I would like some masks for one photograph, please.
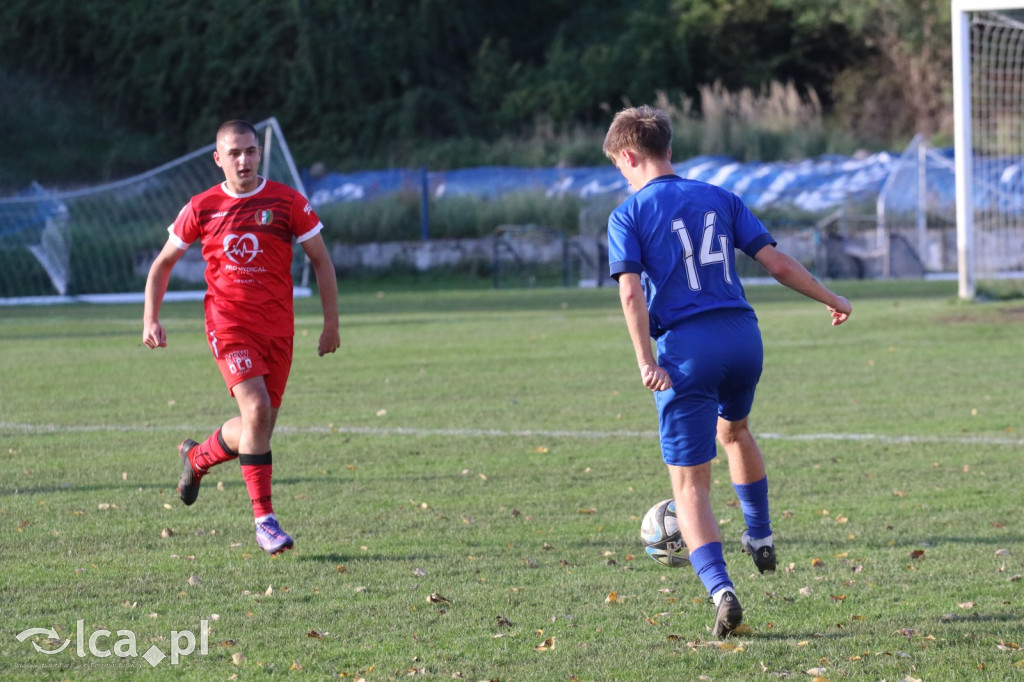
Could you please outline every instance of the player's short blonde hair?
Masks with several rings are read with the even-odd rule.
[[[665,157],[670,153],[672,138],[672,128],[670,119],[665,112],[646,105],[621,110],[614,118],[607,133],[603,146],[603,153],[613,161],[620,152],[627,149],[632,150],[644,159]]]

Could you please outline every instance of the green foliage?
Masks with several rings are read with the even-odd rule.
[[[50,185],[97,184],[111,181],[127,174],[148,170],[168,157],[158,137],[127,130],[119,116],[96,101],[84,88],[5,69],[0,61],[0,127],[4,132],[4,163],[0,165],[0,193],[12,193],[24,190],[34,179]]]
[[[710,638],[711,607],[692,570],[668,570],[641,556],[637,532],[644,509],[667,494],[668,478],[658,456],[650,394],[640,386],[615,291],[369,291],[341,295],[343,348],[325,359],[314,353],[320,318],[317,299],[299,300],[293,375],[275,434],[275,506],[297,549],[271,560],[255,547],[248,503],[237,465],[223,464],[206,477],[195,507],[177,501],[175,445],[185,436],[204,437],[235,409],[209,359],[199,303],[166,304],[162,314],[171,345],[157,352],[141,348],[139,306],[19,308],[5,311],[0,331],[0,442],[7,473],[0,484],[0,513],[7,551],[0,554],[5,627],[0,649],[4,680],[138,678],[138,671],[100,668],[112,660],[74,654],[76,620],[109,649],[122,629],[136,634],[140,656],[152,645],[169,654],[172,634],[209,624],[209,650],[156,666],[134,659],[150,679],[218,679],[297,675],[369,679],[641,680],[673,672],[716,679],[811,678],[813,668],[829,679],[1016,679],[1024,661],[1019,645],[1020,574],[1018,502],[1021,496],[1019,382],[1007,369],[1019,362],[1019,311],[1004,304],[960,305],[952,283],[835,283],[854,303],[854,317],[832,329],[822,308],[778,287],[748,287],[762,326],[767,360],[751,422],[768,460],[780,571],[761,577],[737,545],[743,522],[721,457],[714,463],[712,497],[749,630],[723,643]],[[29,627],[55,627],[71,649],[48,657],[31,647],[57,648],[40,636],[20,643],[14,635]],[[69,669],[39,669],[59,661]]]
[[[595,155],[557,136],[600,135],[614,111],[625,105],[653,101],[661,91],[672,101],[690,97],[695,114],[703,110],[709,89],[719,82],[722,93],[758,92],[773,83],[791,84],[806,99],[816,98],[826,119],[834,115],[860,140],[883,145],[921,133],[948,132],[948,7],[919,2],[783,0],[600,0],[590,3],[526,0],[514,4],[427,0],[406,3],[316,0],[137,3],[109,0],[9,0],[0,5],[0,73],[32,80],[15,88],[0,87],[7,122],[21,132],[10,137],[49,147],[47,139],[62,142],[16,171],[49,182],[125,174],[147,156],[151,166],[209,142],[217,123],[228,118],[279,118],[302,165],[320,161],[334,167],[404,166],[427,162],[434,152],[448,168],[486,163],[459,150],[497,145],[504,164],[528,166],[539,150],[518,154],[515,141],[553,138],[561,151],[539,154],[566,163],[584,162]],[[739,146],[766,159],[789,152],[792,143],[760,130]],[[53,120],[52,113],[63,100],[75,104]],[[93,157],[75,165],[77,153]]]

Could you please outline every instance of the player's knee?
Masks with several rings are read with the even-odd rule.
[[[265,396],[253,395],[239,401],[239,406],[243,423],[251,425],[263,425],[267,427],[271,424],[272,418],[272,410],[270,400]]]
[[[730,421],[720,418],[718,421],[717,432],[717,436],[720,443],[724,446],[728,446],[745,440],[751,437],[749,431],[748,422],[746,418],[735,421]]]

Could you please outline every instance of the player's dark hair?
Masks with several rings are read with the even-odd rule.
[[[644,158],[661,158],[668,154],[671,148],[672,136],[671,121],[666,113],[647,105],[623,109],[615,117],[610,126],[603,145],[603,151],[608,158],[614,160],[616,155],[624,149],[632,150]]]
[[[216,135],[217,140],[224,133],[231,132],[237,134],[251,133],[259,143],[259,137],[254,125],[245,120],[236,119],[224,122],[218,129]]]

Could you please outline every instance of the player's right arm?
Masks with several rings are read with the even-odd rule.
[[[649,315],[640,276],[635,273],[625,272],[618,275],[620,301],[637,360],[642,382],[646,388],[656,391],[666,390],[672,386],[672,381],[666,370],[658,365],[654,357],[651,343]]]
[[[159,322],[159,313],[162,302],[167,289],[171,271],[184,252],[174,239],[169,239],[153,262],[148,275],[145,291],[143,325],[143,343],[150,348],[165,347],[167,343],[165,330]]]
[[[771,245],[767,245],[760,249],[755,256],[755,260],[763,266],[774,279],[791,289],[825,305],[830,312],[833,326],[841,324],[847,320],[852,311],[852,306],[846,298],[836,294],[819,282],[806,268],[793,258]]]

